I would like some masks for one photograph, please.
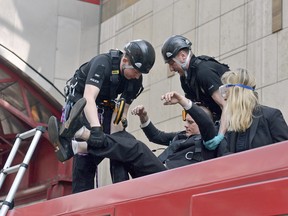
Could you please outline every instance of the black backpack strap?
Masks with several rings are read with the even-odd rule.
[[[111,49],[109,52],[111,57],[111,62],[112,70],[110,78],[111,85],[110,92],[110,99],[112,99],[116,98],[117,94],[117,89],[119,82],[120,69],[119,71],[120,60],[122,53],[120,50],[115,50]]]
[[[204,55],[200,55],[202,56],[199,56],[196,58],[207,61],[212,61],[217,63],[223,66],[223,72],[221,70],[221,73],[228,71],[229,70],[229,66],[226,64],[220,62],[213,57]]]
[[[202,61],[201,59],[197,57],[195,61],[192,64],[192,70],[191,77],[189,85],[190,87],[195,89],[196,101],[199,101],[200,100],[199,93],[199,87],[197,82],[196,81],[197,72],[197,68]]]

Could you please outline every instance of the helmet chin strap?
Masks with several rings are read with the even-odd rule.
[[[188,76],[187,71],[188,67],[187,67],[189,63],[191,55],[191,51],[190,49],[187,57],[184,63],[182,63],[177,59],[174,57],[173,60],[181,67],[184,72],[186,78]]]
[[[124,73],[125,69],[136,69],[131,65],[124,64],[123,63],[122,68],[123,73]]]

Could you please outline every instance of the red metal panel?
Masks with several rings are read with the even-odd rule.
[[[147,215],[151,216],[155,215],[176,216],[174,215],[188,216],[191,212],[190,206],[192,196],[197,194],[246,185],[269,180],[284,178],[288,177],[288,142],[280,143],[248,151],[187,166],[116,184],[92,190],[47,201],[33,205],[16,209],[9,212],[8,216],[15,215],[43,216],[54,215],[85,215],[88,209],[90,214],[94,211],[95,215],[102,215],[95,213],[100,210],[115,208],[115,216],[122,216],[133,215],[142,216]]]
[[[79,0],[81,1],[94,4],[99,5],[100,5],[100,0]]]
[[[190,214],[194,216],[213,215],[227,215],[231,216],[236,215],[255,216],[259,215],[283,215],[288,213],[288,178],[283,178],[285,179],[280,179],[257,183],[246,186],[235,187],[201,194],[193,195],[192,202],[192,214]]]

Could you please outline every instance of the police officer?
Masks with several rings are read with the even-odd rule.
[[[222,112],[225,102],[220,93],[219,88],[222,84],[220,79],[223,73],[229,70],[228,66],[220,63],[213,58],[208,56],[195,56],[190,48],[192,44],[190,40],[180,35],[173,35],[165,41],[162,47],[162,55],[165,62],[169,65],[169,69],[179,73],[181,85],[186,97],[190,99],[194,102],[199,102],[203,105],[208,107],[213,113],[215,121],[220,120]],[[219,132],[219,136],[215,139],[222,139],[226,131],[225,126],[221,125]],[[213,142],[211,149],[215,149],[218,145]]]
[[[135,40],[128,43],[124,48],[124,52],[117,50],[110,50],[110,53],[101,54],[93,58],[78,69],[67,88],[67,95],[66,108],[62,114],[63,119],[63,123],[60,129],[60,135],[58,138],[58,131],[54,131],[58,122],[54,116],[50,117],[48,124],[48,131],[50,139],[56,149],[57,158],[61,161],[67,160],[73,156],[73,152],[66,148],[67,145],[71,145],[71,137],[76,133],[85,133],[85,129],[84,125],[92,131],[88,142],[94,142],[101,139],[103,132],[108,134],[123,130],[127,126],[127,122],[126,118],[129,107],[133,100],[140,94],[143,89],[142,82],[142,74],[148,74],[155,61],[155,53],[154,49],[150,43],[144,40]],[[74,156],[72,189],[73,193],[89,190],[94,188],[94,181],[97,165],[104,159],[90,154],[78,154]],[[116,161],[110,161],[110,166],[113,183],[129,178],[120,163]],[[82,124],[78,121],[65,121],[69,119],[80,119],[78,118],[67,118],[71,115],[77,116],[80,113],[70,111],[72,107],[80,98],[80,100],[77,104],[78,108],[73,110],[81,110],[84,106],[84,116],[81,120]],[[117,98],[121,98],[120,102]]]

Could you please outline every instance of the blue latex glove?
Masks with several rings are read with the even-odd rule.
[[[214,138],[210,140],[205,142],[204,140],[204,146],[209,150],[215,150],[223,139],[224,139],[224,135],[222,134],[218,134],[218,135],[214,137]]]

